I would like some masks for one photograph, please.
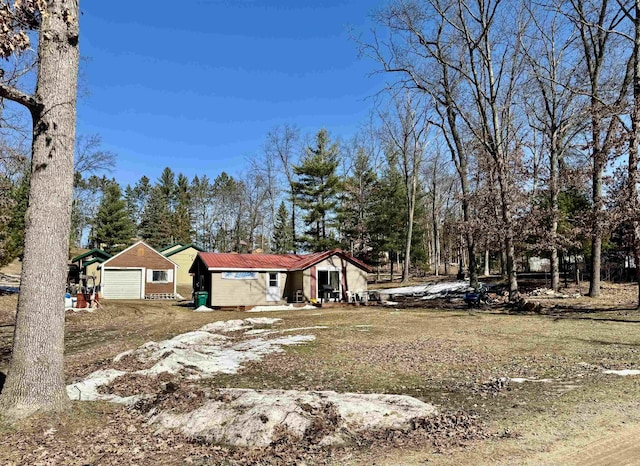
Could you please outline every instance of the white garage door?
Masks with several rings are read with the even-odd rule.
[[[103,274],[103,288],[102,292],[105,299],[141,299],[142,270],[131,269],[120,270],[106,269]]]

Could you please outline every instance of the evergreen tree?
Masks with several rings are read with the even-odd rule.
[[[277,254],[285,254],[294,252],[293,235],[293,230],[290,217],[284,202],[281,203],[277,212],[274,227],[272,251]]]
[[[97,247],[103,247],[105,251],[111,254],[117,253],[124,249],[130,244],[134,229],[133,223],[126,208],[126,203],[122,197],[121,189],[118,184],[114,181],[105,187],[103,196],[99,206],[95,221],[95,228],[93,234],[92,240]]]
[[[13,259],[9,253],[8,242],[9,231],[7,227],[12,217],[11,213],[15,204],[11,194],[11,182],[5,177],[0,175],[0,266],[5,265]]]
[[[154,186],[150,191],[150,195],[141,218],[140,231],[140,236],[154,248],[159,248],[173,243],[174,241],[172,234],[171,213],[166,202],[166,198],[163,192],[158,186]]]
[[[391,265],[404,245],[405,218],[402,207],[404,200],[404,185],[401,175],[392,165],[382,176],[380,180],[376,183],[372,193],[372,216],[368,218],[367,226],[370,236],[371,246],[373,251],[371,259],[372,264],[380,264],[381,254],[387,251]]]
[[[176,201],[177,187],[175,179],[175,174],[169,167],[165,167],[158,181],[157,185],[162,197],[166,203],[169,211],[174,213]]]
[[[11,216],[7,224],[6,243],[5,248],[8,262],[17,257],[22,258],[24,247],[24,241],[25,219],[28,203],[29,181],[29,170],[27,169],[18,182],[14,184],[10,192],[12,208],[11,209]]]
[[[298,178],[294,185],[294,193],[298,204],[305,213],[303,218],[307,228],[304,240],[306,249],[313,251],[322,251],[336,246],[337,242],[331,230],[334,225],[337,202],[337,196],[340,185],[340,180],[336,173],[339,162],[339,146],[335,143],[331,143],[329,135],[325,129],[321,129],[316,136],[316,146],[306,148],[301,165],[294,167],[294,172]]]
[[[372,260],[370,225],[370,219],[373,214],[373,204],[374,200],[373,193],[377,181],[377,177],[371,166],[368,155],[363,148],[358,148],[353,165],[353,174],[345,180],[343,192],[341,196],[341,204],[338,215],[342,245],[343,249],[350,251],[355,257],[368,262]]]
[[[176,202],[175,209],[173,213],[173,236],[175,241],[186,243],[190,243],[192,236],[192,215],[190,203],[189,181],[183,174],[179,174],[177,181],[175,193]]]
[[[149,178],[143,175],[138,182],[133,187],[127,186],[125,190],[125,198],[128,212],[136,227],[138,236],[140,234],[139,231],[142,220],[142,216],[149,198],[152,187]]]

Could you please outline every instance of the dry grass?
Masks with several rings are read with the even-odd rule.
[[[408,394],[438,405],[442,412],[473,412],[489,437],[443,451],[429,443],[400,446],[387,445],[345,450],[335,456],[317,456],[318,461],[339,464],[415,464],[427,462],[438,464],[509,464],[563,462],[556,451],[572,452],[591,440],[623,425],[640,425],[640,412],[636,395],[640,387],[640,378],[625,378],[602,374],[601,368],[639,368],[640,351],[640,313],[631,308],[633,288],[606,285],[604,296],[589,308],[587,298],[544,300],[548,315],[513,315],[504,310],[385,309],[368,307],[324,308],[315,311],[277,312],[260,315],[285,319],[276,329],[324,326],[329,328],[294,332],[315,334],[317,338],[313,344],[293,348],[245,368],[239,374],[222,376],[201,382],[201,387],[226,387],[305,389]],[[211,321],[258,316],[239,312],[195,313],[167,302],[128,302],[111,303],[95,313],[67,314],[67,376],[70,381],[96,369],[109,367],[112,356],[150,340],[158,340],[201,327]],[[107,429],[118,435],[127,434],[113,426],[125,418],[127,428],[150,435],[142,420],[117,408],[96,404],[77,404],[62,428],[55,427],[64,421],[47,419],[37,420],[37,426],[4,430],[7,445],[14,447],[0,451],[0,463],[18,462],[17,449],[37,448],[38,442],[51,443],[43,432],[52,427],[58,429],[49,461],[54,461],[64,448],[87,454],[74,457],[78,464],[95,460],[98,449],[89,433]],[[189,444],[173,436],[152,435],[167,464],[196,460],[203,464],[234,460],[211,447]],[[120,438],[115,456],[120,463],[153,464],[150,444],[143,445],[137,455],[126,455],[131,443]],[[550,378],[552,383],[501,383],[501,377]],[[10,337],[0,332],[0,355],[7,354]],[[0,299],[0,309],[10,308],[13,303]],[[166,446],[172,443],[183,445],[176,451]],[[29,458],[45,462],[42,456]]]

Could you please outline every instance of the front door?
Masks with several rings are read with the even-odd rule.
[[[280,297],[279,274],[276,272],[268,272],[267,275],[266,300],[267,301],[279,301]]]

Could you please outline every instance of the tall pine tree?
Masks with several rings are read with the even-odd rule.
[[[130,244],[134,231],[134,226],[126,207],[126,203],[122,196],[121,190],[118,184],[114,181],[105,187],[103,196],[99,206],[95,222],[95,227],[92,239],[97,247],[103,247],[105,251],[111,254],[117,253],[124,249]]]
[[[341,237],[343,248],[350,251],[356,257],[369,263],[372,259],[370,219],[373,214],[374,192],[377,180],[376,174],[371,167],[369,156],[361,146],[357,151],[353,165],[352,174],[344,182],[344,187],[341,197],[341,204],[338,215]]]
[[[183,174],[179,174],[177,181],[175,195],[176,200],[175,207],[173,214],[173,233],[174,241],[185,243],[190,243],[192,238],[192,218],[189,180]]]
[[[277,254],[285,254],[294,252],[293,235],[293,230],[290,217],[284,202],[281,202],[278,210],[276,216],[273,235],[272,251]]]
[[[172,235],[171,213],[167,204],[165,195],[158,186],[154,186],[151,191],[141,219],[140,232],[141,237],[154,248],[160,248],[173,243],[174,239]]]
[[[335,224],[335,218],[337,203],[337,196],[340,185],[340,180],[336,172],[339,162],[339,148],[336,143],[332,143],[326,129],[321,129],[316,136],[316,146],[306,148],[301,165],[293,167],[298,180],[294,184],[294,193],[298,204],[304,212],[304,220],[306,228],[304,240],[306,249],[313,251],[320,251],[335,247],[338,243],[332,230]]]

